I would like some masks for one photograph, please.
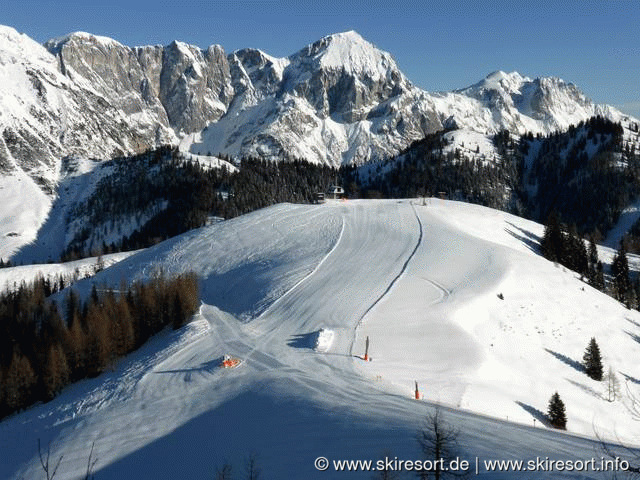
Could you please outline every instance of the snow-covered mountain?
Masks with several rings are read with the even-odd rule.
[[[491,118],[481,114],[479,118],[455,119],[459,125],[478,131],[484,123],[485,130],[493,133],[496,129],[506,129],[515,134],[522,134],[526,132],[541,133],[549,133],[556,130],[563,130],[593,116],[601,115],[618,122],[625,116],[611,107],[593,104],[575,85],[554,77],[530,79],[515,72],[507,73],[498,70],[481,81],[469,87],[455,92],[452,96],[463,95],[479,102],[478,109],[491,113]],[[460,99],[455,97],[454,104]]]
[[[203,49],[175,41],[166,46],[127,47],[112,39],[79,32],[51,40],[43,46],[9,27],[0,27],[0,172],[0,202],[20,209],[19,222],[14,209],[0,212],[0,236],[6,237],[7,253],[33,239],[48,213],[57,188],[74,172],[68,166],[93,164],[90,159],[103,160],[152,148],[162,144],[175,144],[195,155],[259,156],[267,159],[300,158],[329,165],[362,164],[392,157],[415,141],[444,128],[452,129],[450,149],[479,151],[487,160],[497,156],[489,136],[505,128],[517,135],[527,131],[548,133],[598,114],[625,124],[638,123],[611,107],[595,105],[575,86],[555,78],[530,79],[515,73],[496,72],[471,87],[453,92],[429,93],[410,83],[391,56],[352,31],[327,36],[285,58],[276,58],[256,49],[243,49],[227,55],[220,45]],[[16,205],[17,192],[28,192],[31,203]]]
[[[150,108],[124,108],[125,101],[117,95],[107,96],[95,78],[84,78],[38,43],[8,27],[0,27],[0,146],[0,229],[0,236],[3,240],[2,257],[34,238],[37,231],[48,215],[53,197],[63,170],[62,159],[102,159],[146,149],[157,145],[174,141],[175,135],[165,122],[161,122],[160,113]],[[107,46],[117,44],[109,39],[94,38],[95,44]]]
[[[347,32],[326,37],[306,47],[287,58],[273,58],[258,50],[241,50],[229,56],[236,95],[227,114],[207,128],[190,149],[198,153],[224,153],[234,155],[254,155],[279,158],[285,155],[333,165],[385,158],[405,147],[408,143],[442,127],[441,122],[427,101],[427,97],[410,83],[398,68],[391,55],[378,49],[355,32]]]
[[[448,93],[429,93],[414,86],[401,72],[391,55],[378,49],[355,32],[347,32],[326,37],[287,58],[277,59],[256,50],[243,50],[230,55],[232,77],[241,79],[235,85],[237,96],[228,113],[196,138],[192,151],[199,153],[224,153],[232,155],[255,155],[276,158],[284,154],[335,165],[346,163],[360,164],[393,156],[414,141],[445,127],[464,129],[488,136],[506,128],[517,135],[527,132],[548,133],[599,114],[618,122],[625,116],[612,107],[595,105],[574,85],[555,78],[540,78],[532,80],[517,73],[496,72],[471,87]]]
[[[9,27],[0,27],[0,77],[3,87],[0,93],[0,126],[2,133],[0,140],[0,166],[6,175],[21,169],[44,187],[52,190],[57,177],[61,157],[74,157],[103,159],[151,147],[161,142],[171,142],[174,137],[173,133],[150,108],[127,107],[127,101],[116,95],[107,96],[102,85],[93,77],[80,75],[60,57],[56,58],[47,49]],[[110,40],[94,37],[94,43],[107,49],[117,44]],[[105,75],[102,83],[114,82]],[[126,64],[119,67],[126,71]]]
[[[508,128],[513,134],[528,131],[547,133],[600,113],[618,122],[625,116],[611,107],[594,105],[576,86],[555,78],[530,79],[515,73],[496,72],[469,88],[447,93],[429,93],[414,86],[400,70],[391,55],[380,50],[353,31],[327,36],[286,58],[274,58],[257,49],[245,49],[226,55],[222,47],[214,45],[205,50],[176,41],[167,46],[127,47],[111,39],[80,32],[50,40],[43,47],[9,27],[1,27],[0,74],[5,81],[2,96],[0,125],[3,132],[0,147],[0,164],[6,172],[16,166],[28,172],[31,177],[55,182],[58,172],[56,161],[65,156],[103,159],[169,142],[187,134],[192,153],[255,155],[277,159],[285,155],[328,164],[359,163],[387,158],[429,133],[454,126],[485,134]]]

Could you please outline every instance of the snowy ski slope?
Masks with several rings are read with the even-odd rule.
[[[240,475],[247,455],[255,453],[264,478],[371,478],[372,473],[317,472],[314,458],[375,460],[385,455],[408,460],[421,458],[415,436],[435,403],[441,403],[446,419],[460,429],[460,457],[470,460],[551,458],[565,460],[600,458],[593,432],[631,444],[640,444],[638,420],[627,397],[607,403],[602,384],[589,379],[577,366],[589,338],[596,336],[607,366],[611,365],[631,392],[639,393],[640,316],[586,285],[575,274],[542,259],[533,250],[543,227],[502,212],[466,204],[431,199],[333,202],[318,206],[280,205],[187,233],[129,257],[75,287],[86,294],[93,281],[118,285],[122,279],[146,278],[161,270],[169,274],[193,270],[201,277],[201,307],[193,322],[179,331],[165,331],[103,376],[71,386],[54,400],[0,422],[0,447],[6,460],[0,463],[0,478],[41,478],[36,441],[52,442],[52,455],[63,455],[60,478],[80,478],[84,473],[91,445],[95,441],[96,478],[209,478],[227,460]],[[567,407],[569,433],[556,432],[543,425],[548,399],[557,389]],[[224,370],[217,367],[225,353],[245,360],[239,368]],[[563,472],[561,478],[608,478],[592,472]],[[486,472],[479,465],[482,478],[516,478],[523,474]],[[370,337],[372,362],[360,361],[366,336]],[[526,478],[559,478],[557,472],[528,472]],[[413,399],[413,380],[418,380],[424,400]]]

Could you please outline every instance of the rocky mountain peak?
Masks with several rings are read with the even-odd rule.
[[[335,69],[344,70],[353,75],[370,78],[376,81],[388,77],[391,72],[399,72],[397,65],[390,54],[381,50],[354,31],[348,31],[327,36],[309,45],[298,52],[291,57],[292,63],[298,62],[311,64],[313,67],[330,70]]]
[[[327,36],[311,44],[289,57],[289,64],[284,71],[282,92],[305,98],[321,118],[331,117],[338,121],[352,122],[365,118],[373,107],[410,89],[411,85],[398,68],[391,55],[378,49],[354,31]]]

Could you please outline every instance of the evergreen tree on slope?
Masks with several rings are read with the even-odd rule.
[[[594,337],[590,341],[585,351],[583,358],[583,364],[585,368],[585,371],[589,377],[600,382],[603,377],[603,369],[601,356],[599,347]]]
[[[560,398],[560,397],[557,391],[552,396],[549,402],[548,409],[548,417],[550,424],[556,428],[566,430],[566,423],[567,423],[565,407],[564,402]]]

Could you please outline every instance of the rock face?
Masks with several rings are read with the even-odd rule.
[[[258,50],[241,50],[230,55],[229,60],[236,96],[226,115],[210,125],[191,149],[196,153],[224,153],[232,155],[255,155],[275,159],[285,155],[338,166],[344,163],[360,163],[387,158],[426,134],[442,128],[442,122],[427,94],[413,86],[400,71],[390,54],[381,51],[353,31],[325,37],[287,58],[273,58]]]
[[[48,41],[44,46],[59,59],[61,72],[73,79],[79,77],[87,81],[101,94],[110,99],[126,114],[132,116],[145,116],[163,126],[172,128],[177,132],[191,132],[201,130],[208,122],[217,120],[224,114],[233,96],[229,66],[224,50],[219,46],[212,46],[205,50],[176,41],[165,47],[151,46],[132,48],[124,46],[113,40],[84,33],[75,33],[68,36]]]
[[[353,31],[326,37],[312,44],[290,57],[290,62],[284,74],[282,91],[305,98],[321,118],[332,117],[336,120],[351,123],[365,119],[372,107],[410,91],[411,84],[400,71],[390,55],[377,49]]]
[[[110,75],[111,69],[125,72],[132,59],[113,52],[112,56],[96,55],[95,70],[85,68],[91,61],[72,56],[70,62],[76,64],[86,77],[67,64],[62,56],[56,57],[39,44],[7,27],[0,27],[0,81],[3,85],[0,95],[0,167],[7,173],[19,167],[47,191],[51,191],[57,179],[60,158],[75,157],[103,159],[145,149],[163,143],[174,141],[175,135],[161,119],[162,112],[158,106],[127,94],[128,87],[124,82],[135,83],[135,77]],[[113,91],[114,95],[104,95],[107,90]]]
[[[217,120],[225,113],[234,95],[228,61],[222,47],[216,45],[204,50],[175,41],[163,49],[162,68],[159,79],[159,98],[167,113],[170,125],[178,132],[189,133],[203,129],[209,122]]]

